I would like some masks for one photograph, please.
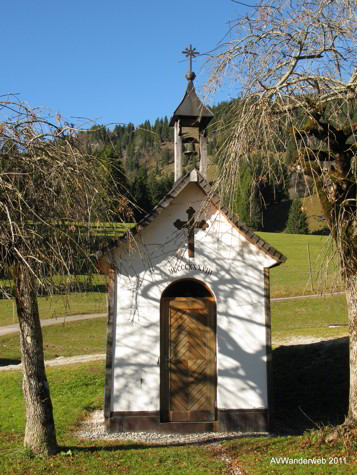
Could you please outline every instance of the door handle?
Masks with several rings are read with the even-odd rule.
[[[171,362],[171,360],[168,356],[168,354],[165,354],[164,357],[164,361],[165,369],[168,369],[169,365],[169,362]]]

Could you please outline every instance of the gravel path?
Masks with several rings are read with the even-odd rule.
[[[261,433],[223,432],[215,433],[185,434],[165,434],[138,432],[108,433],[105,429],[103,411],[94,411],[88,418],[83,421],[76,435],[80,439],[96,441],[98,440],[123,441],[163,446],[161,445],[189,445],[196,444],[205,445],[205,448],[210,451],[220,460],[225,464],[229,475],[242,475],[245,473],[238,467],[238,460],[233,460],[221,442],[228,439],[230,440],[250,436],[265,436],[269,434]]]
[[[106,431],[104,424],[104,418],[103,411],[94,411],[87,419],[83,421],[76,435],[79,439],[94,440],[105,440],[128,441],[165,445],[182,445],[213,442],[225,439],[234,439],[249,436],[268,435],[260,433],[224,432],[214,432],[195,434],[163,434],[157,433],[135,432],[110,433]]]
[[[78,321],[92,319],[102,318],[107,316],[107,313],[96,313],[94,314],[88,314],[67,316],[44,319],[41,319],[40,324],[41,322],[41,327],[72,322],[74,321]],[[6,325],[0,326],[0,336],[9,334],[19,332],[19,325],[17,322],[16,324]]]
[[[277,297],[269,299],[272,301],[276,301],[295,300],[301,299],[318,298],[325,298],[333,296],[345,294],[345,292],[331,292],[333,293],[329,293],[315,294],[298,296],[282,297]]]
[[[67,365],[68,364],[82,363],[99,360],[105,360],[107,354],[93,354],[91,355],[86,355],[70,357],[59,357],[53,360],[49,360],[45,361],[45,366],[47,367]],[[9,365],[0,367],[0,372],[5,371],[22,370],[22,363],[15,365]]]

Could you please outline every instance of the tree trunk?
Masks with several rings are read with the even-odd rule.
[[[349,331],[349,351],[350,373],[349,409],[348,421],[354,425],[357,425],[357,275],[355,274],[346,279],[346,292],[348,309]]]
[[[23,370],[23,387],[26,416],[26,422],[24,446],[31,449],[35,454],[50,455],[57,451],[57,445],[51,398],[44,365],[43,342],[36,293],[35,280],[29,268],[22,262],[15,265],[16,293],[16,304],[20,327],[20,341]]]

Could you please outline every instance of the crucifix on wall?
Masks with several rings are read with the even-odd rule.
[[[208,228],[208,223],[204,220],[195,222],[195,215],[196,211],[191,207],[186,210],[188,217],[187,221],[182,221],[178,219],[173,223],[175,227],[179,230],[186,228],[188,229],[188,254],[189,258],[194,258],[194,230],[198,228],[204,230]]]

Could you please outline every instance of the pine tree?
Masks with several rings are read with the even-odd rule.
[[[300,199],[294,199],[289,212],[288,219],[286,227],[285,232],[291,234],[309,234],[308,218],[307,213],[303,209],[302,204]]]
[[[234,210],[245,224],[255,230],[260,230],[262,226],[262,205],[259,196],[259,189],[255,184],[249,166],[242,167],[241,169],[240,186],[237,195],[236,201],[234,205]]]
[[[172,156],[172,152],[169,148],[165,148],[163,153],[162,166],[166,166],[169,165],[170,160]]]
[[[135,177],[135,178],[130,187],[130,194],[133,201],[136,206],[134,210],[134,215],[136,222],[139,222],[145,215],[148,212],[152,209],[152,202],[150,197],[150,193],[147,181],[146,171],[143,167]]]

